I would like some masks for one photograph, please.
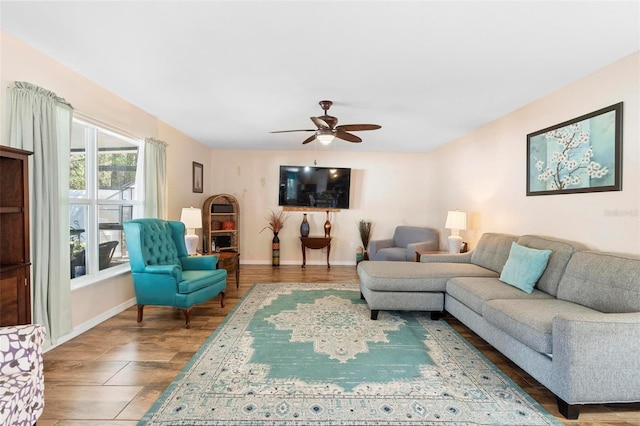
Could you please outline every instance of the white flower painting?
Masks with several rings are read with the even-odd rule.
[[[622,103],[556,126],[528,135],[528,164],[527,195],[537,195],[557,193],[584,192],[614,190],[620,190],[620,148]]]

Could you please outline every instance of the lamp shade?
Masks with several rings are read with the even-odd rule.
[[[180,221],[184,224],[187,229],[197,229],[202,228],[202,218],[201,209],[197,208],[189,207],[191,208],[183,208],[182,210],[181,217]]]
[[[321,144],[326,145],[330,144],[334,139],[334,135],[332,131],[328,129],[321,129],[317,131],[316,136],[317,139]]]
[[[449,211],[446,218],[445,228],[451,229],[451,234],[448,238],[449,253],[453,254],[456,253],[460,253],[462,242],[462,237],[459,236],[459,230],[466,230],[466,213],[457,210],[455,211]]]
[[[445,227],[447,229],[466,230],[467,226],[467,222],[466,213],[457,210],[455,211],[449,211],[447,215]]]
[[[197,251],[197,246],[199,237],[194,233],[194,229],[202,228],[202,222],[201,209],[192,207],[188,208],[183,208],[180,221],[186,226],[185,244],[188,254],[191,256],[195,255]]]

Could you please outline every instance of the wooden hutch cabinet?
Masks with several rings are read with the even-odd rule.
[[[8,147],[0,146],[0,326],[23,324],[31,324],[30,254],[29,209],[29,191],[28,156],[33,153],[26,151]]]

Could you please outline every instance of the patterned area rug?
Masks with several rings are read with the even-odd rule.
[[[441,424],[550,425],[561,424],[467,342],[444,321],[431,321],[427,313],[381,312],[377,321],[370,320],[367,305],[361,300],[357,284],[268,284],[255,285],[196,354],[138,425],[396,425]]]

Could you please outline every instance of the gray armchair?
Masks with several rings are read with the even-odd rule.
[[[416,255],[416,251],[439,251],[439,233],[436,229],[424,227],[406,226],[398,226],[395,231],[393,238],[389,239],[370,241],[368,250],[369,254],[369,259],[375,261],[415,261]]]

